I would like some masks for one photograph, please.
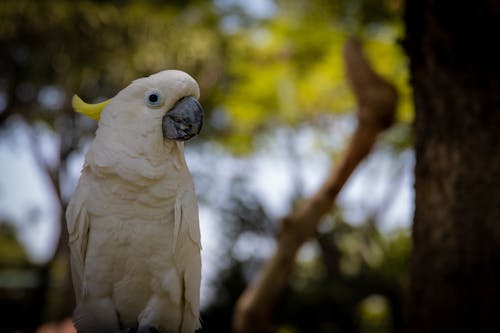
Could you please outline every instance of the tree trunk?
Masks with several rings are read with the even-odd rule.
[[[407,31],[404,45],[409,56],[416,114],[415,125],[416,164],[415,169],[415,208],[409,303],[409,332],[484,332],[498,329],[500,325],[500,60],[498,45],[500,2],[492,0],[453,2],[425,0],[407,0],[405,19]]]

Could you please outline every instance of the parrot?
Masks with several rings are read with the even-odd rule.
[[[174,332],[191,333],[201,327],[199,316],[201,273],[201,244],[197,200],[193,181],[184,156],[184,142],[200,133],[203,121],[203,110],[199,102],[200,90],[196,81],[187,73],[177,70],[164,70],[149,76],[136,79],[112,98],[100,103],[88,104],[75,94],[72,100],[73,109],[99,122],[98,127],[86,154],[79,180],[66,210],[71,274],[76,303],[73,315],[74,325],[79,333],[150,332]]]

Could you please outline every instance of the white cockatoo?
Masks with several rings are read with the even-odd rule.
[[[183,71],[167,70],[134,81],[110,100],[97,104],[86,104],[77,96],[73,96],[73,107],[79,112],[99,121],[95,137],[87,153],[79,182],[66,211],[72,274],[77,305],[74,312],[74,323],[79,333],[138,332],[194,332],[199,326],[199,300],[201,273],[200,238],[197,203],[192,179],[184,158],[184,141],[199,133],[202,125],[202,108],[198,102],[199,88],[195,80]]]

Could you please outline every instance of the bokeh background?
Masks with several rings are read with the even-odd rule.
[[[274,325],[277,332],[403,332],[405,325],[404,297],[408,281],[409,231],[413,210],[413,155],[410,123],[413,117],[407,60],[399,43],[403,33],[402,0],[319,0],[103,1],[16,1],[0,2],[0,314],[3,332],[32,332],[44,322],[60,321],[71,316],[73,298],[68,273],[63,213],[80,174],[83,159],[97,124],[71,110],[70,101],[75,92],[88,102],[97,102],[114,95],[136,78],[167,69],[182,69],[199,81],[206,122],[201,135],[186,144],[186,157],[194,178],[199,201],[203,251],[202,312],[203,332],[229,332],[234,303],[273,249],[280,218],[292,210],[299,201],[315,191],[343,151],[355,125],[356,103],[347,85],[341,51],[348,37],[357,35],[375,69],[396,86],[400,95],[396,124],[380,138],[371,155],[358,168],[340,194],[335,208],[320,225],[318,237],[302,246],[289,286],[277,310]]]

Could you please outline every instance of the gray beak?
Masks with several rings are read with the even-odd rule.
[[[168,139],[184,141],[189,139],[198,134],[201,129],[203,121],[203,110],[200,104],[194,97],[189,96],[181,99],[165,114],[162,120],[162,129],[164,138]]]

